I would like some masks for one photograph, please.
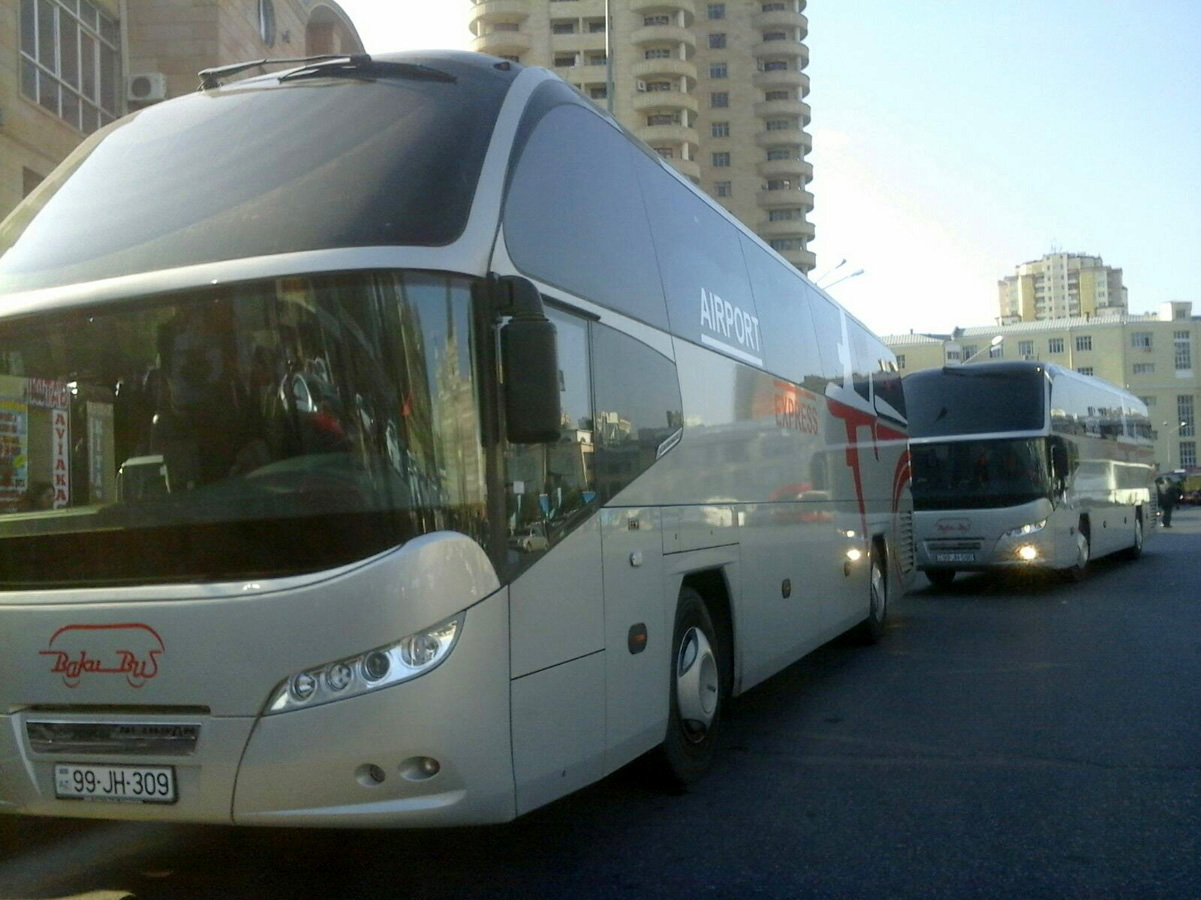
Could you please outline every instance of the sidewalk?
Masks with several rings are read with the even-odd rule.
[[[1157,529],[1162,533],[1171,534],[1175,533],[1190,534],[1201,534],[1201,507],[1192,505],[1174,507],[1171,527],[1165,530],[1160,523]]]

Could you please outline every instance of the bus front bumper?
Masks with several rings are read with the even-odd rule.
[[[962,541],[953,547],[940,540],[918,540],[917,568],[923,571],[936,570],[981,571],[1003,569],[1058,568],[1065,564],[1058,557],[1054,542],[1044,531],[1032,534],[988,540]]]
[[[282,826],[357,827],[416,827],[503,822],[516,816],[509,722],[508,655],[495,645],[496,636],[507,634],[507,603],[502,592],[468,610],[462,636],[447,662],[422,677],[375,692],[294,712],[254,717],[227,717],[130,711],[94,714],[84,711],[23,710],[0,717],[0,812],[89,818]],[[187,754],[100,754],[65,748],[49,752],[30,741],[30,721],[197,726],[196,745]],[[177,799],[172,803],[57,798],[54,769],[58,764],[149,767],[169,766],[173,770]]]

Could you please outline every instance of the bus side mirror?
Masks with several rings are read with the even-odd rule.
[[[1051,454],[1052,470],[1056,479],[1060,481],[1066,481],[1068,473],[1068,458],[1066,447],[1061,442],[1057,442],[1052,445]]]
[[[511,444],[533,444],[558,441],[561,431],[560,383],[555,327],[546,317],[537,287],[530,280],[517,276],[492,277],[491,283],[494,308],[498,314],[511,317],[500,329],[501,366],[504,389],[506,437]]]

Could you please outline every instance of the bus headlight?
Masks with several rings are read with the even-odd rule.
[[[374,691],[415,678],[432,670],[448,657],[462,632],[464,614],[460,614],[421,632],[407,636],[391,644],[376,648],[354,657],[339,660],[294,674],[276,687],[269,697],[264,713],[271,714],[306,708]]]
[[[1045,519],[1040,521],[1024,525],[1017,528],[1006,531],[1003,535],[1004,538],[1015,538],[1027,536],[1043,530],[1048,520]]]

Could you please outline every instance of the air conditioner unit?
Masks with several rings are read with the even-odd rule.
[[[126,101],[137,103],[148,103],[161,101],[167,98],[167,79],[164,73],[133,73],[128,76],[126,82]]]
[[[636,80],[635,83],[636,90],[639,92],[647,92],[647,83],[643,80]]]

